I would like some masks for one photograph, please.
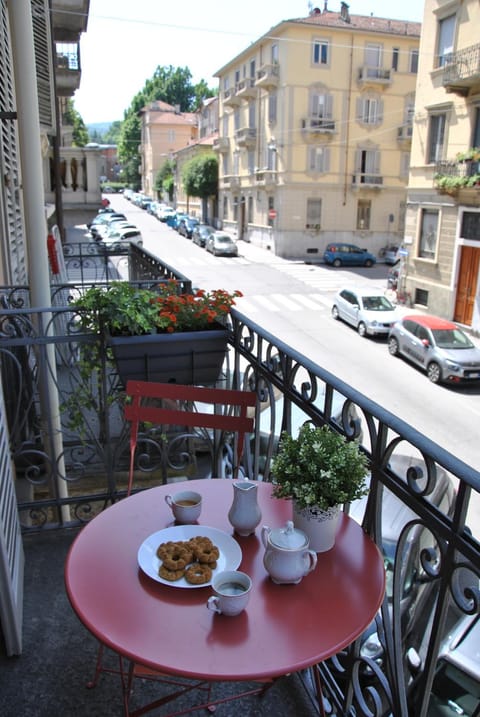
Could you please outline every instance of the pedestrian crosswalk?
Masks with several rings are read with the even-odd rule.
[[[246,296],[236,299],[236,309],[242,313],[249,314],[268,311],[275,313],[279,313],[287,311],[292,312],[304,312],[306,309],[317,312],[321,312],[330,311],[332,302],[331,298],[315,293],[305,294],[293,293],[287,294],[272,293],[268,294]]]

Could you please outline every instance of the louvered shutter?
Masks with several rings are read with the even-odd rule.
[[[333,117],[333,96],[331,95],[326,95],[325,98],[325,118],[330,119],[334,118]]]
[[[35,55],[40,123],[43,130],[53,133],[54,127],[54,98],[52,77],[53,67],[51,47],[51,39],[48,4],[48,0],[31,0]]]
[[[383,121],[384,107],[384,103],[382,99],[378,99],[377,102],[377,115],[376,119],[377,123],[382,123]]]
[[[363,120],[364,104],[364,100],[362,97],[358,97],[356,101],[356,117],[357,121],[362,122]]]

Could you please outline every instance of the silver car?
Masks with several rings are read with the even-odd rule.
[[[387,336],[395,321],[399,318],[396,307],[380,292],[369,289],[362,289],[344,288],[336,294],[332,308],[332,315],[334,319],[341,319],[355,327],[360,336]]]
[[[215,232],[208,237],[206,243],[206,250],[215,256],[220,255],[238,256],[238,250],[237,245],[231,236],[222,232]]]
[[[408,315],[395,323],[389,335],[388,344],[389,353],[393,356],[401,355],[425,370],[429,379],[432,383],[451,382],[455,383],[476,381],[480,380],[480,351],[463,331],[453,322],[431,315]]]

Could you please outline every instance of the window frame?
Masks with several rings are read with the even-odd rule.
[[[371,226],[371,220],[372,200],[362,198],[357,200],[357,210],[356,229],[360,231],[369,231]]]
[[[312,42],[312,50],[311,61],[313,67],[329,67],[330,65],[331,44],[329,39],[323,38],[314,38]]]
[[[409,73],[414,74],[418,74],[419,52],[419,48],[411,48],[409,52],[408,65],[408,69]]]
[[[319,197],[307,197],[306,204],[306,221],[305,223],[306,229],[311,229],[318,230],[321,228],[322,206],[322,199]]]
[[[439,241],[440,215],[440,210],[427,207],[421,207],[418,225],[417,250],[417,258],[427,261],[435,262]],[[428,217],[435,217],[435,225],[432,229],[427,232],[426,222],[428,221]],[[433,235],[433,247],[430,249],[426,249],[425,245],[430,235]]]
[[[427,164],[434,164],[444,158],[446,139],[448,135],[447,130],[448,114],[446,110],[440,110],[429,113],[428,122],[428,130],[427,153],[426,160]],[[441,136],[441,142],[437,141],[440,134]],[[443,120],[443,126],[441,126],[440,120]],[[437,127],[433,126],[438,122],[439,123]]]
[[[455,11],[454,13],[447,14],[443,17],[438,18],[437,27],[436,49],[435,58],[435,68],[443,68],[448,58],[454,51],[457,20],[457,15]],[[443,29],[445,28],[448,21],[452,21],[453,23],[451,34],[452,35],[450,44],[446,44],[446,40],[444,36],[442,41]]]

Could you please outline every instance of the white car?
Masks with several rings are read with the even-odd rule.
[[[156,214],[157,218],[161,221],[164,222],[168,219],[167,218],[176,214],[176,211],[171,207],[164,205],[159,205],[161,206],[157,207]]]
[[[102,238],[99,242],[99,244],[110,249],[120,249],[122,244],[133,243],[139,246],[143,246],[143,238],[141,232],[136,228],[132,228],[128,229],[124,229],[114,232],[107,237]]]
[[[365,289],[343,288],[336,294],[332,308],[332,315],[335,320],[341,319],[355,327],[360,336],[388,336],[393,325],[400,317],[396,308],[382,292],[366,288]]]

